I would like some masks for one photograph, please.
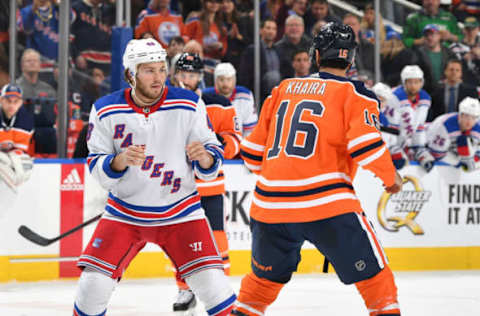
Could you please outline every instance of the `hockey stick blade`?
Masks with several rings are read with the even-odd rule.
[[[18,229],[19,234],[31,242],[41,246],[47,246],[73,233],[94,222],[98,220],[102,217],[103,213],[96,216],[77,226],[65,232],[54,238],[50,239],[41,236],[33,231],[25,225],[21,225]]]
[[[21,235],[28,240],[32,242],[41,246],[46,246],[51,245],[52,241],[39,235],[31,230],[31,229],[24,225],[21,225],[18,229],[19,234]]]

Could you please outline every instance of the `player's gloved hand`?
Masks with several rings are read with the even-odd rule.
[[[466,158],[461,158],[460,161],[460,166],[464,171],[469,172],[476,170],[477,168],[475,160],[473,157],[470,157]]]
[[[435,159],[430,153],[427,149],[422,149],[424,150],[419,150],[416,155],[416,158],[420,165],[424,168],[426,172],[430,172],[434,166]]]

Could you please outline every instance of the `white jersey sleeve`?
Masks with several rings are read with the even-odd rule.
[[[112,169],[110,164],[117,153],[115,150],[113,140],[113,135],[109,135],[108,130],[103,124],[103,123],[98,117],[95,106],[93,106],[90,115],[87,136],[87,145],[89,150],[89,154],[87,160],[91,174],[100,184],[105,190],[110,190],[115,184],[119,182],[123,175],[127,172],[128,168],[122,172],[117,172]]]
[[[258,122],[258,117],[255,106],[254,99],[252,92],[246,88],[237,85],[235,97],[232,102],[236,110],[242,125],[242,132],[244,137],[248,136],[252,131]]]
[[[218,140],[208,119],[206,107],[202,99],[200,97],[197,106],[197,110],[192,123],[192,129],[188,139],[188,143],[195,141],[201,142],[209,153],[214,157],[214,164],[208,169],[202,169],[196,160],[194,163],[194,171],[196,176],[201,179],[206,181],[215,179],[218,175],[220,169],[223,163],[223,148]]]
[[[426,133],[427,143],[428,148],[433,157],[437,160],[441,160],[447,157],[448,152],[451,145],[450,136],[449,138],[448,132],[444,124],[445,117],[441,116],[433,121],[429,126]]]

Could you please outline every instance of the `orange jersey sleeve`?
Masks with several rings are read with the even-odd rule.
[[[243,140],[241,146],[241,153],[247,167],[259,174],[249,215],[262,222],[307,222],[334,216],[349,212],[362,212],[361,207],[352,185],[352,181],[357,165],[370,169],[388,185],[394,181],[395,169],[375,123],[378,119],[378,104],[374,95],[358,83],[336,76],[325,73],[319,77],[301,78],[284,80],[264,102],[258,124],[250,135]],[[365,121],[365,113],[370,118]]]
[[[224,154],[225,159],[232,159],[240,153],[240,144],[242,137],[241,130],[235,108],[229,101],[229,100],[221,96],[208,94],[203,94],[202,99],[206,106],[207,113],[211,126],[216,134],[223,138]],[[201,196],[207,196],[223,194],[225,192],[224,177],[223,171],[221,171],[216,179],[212,181],[204,181],[197,178],[197,188]]]

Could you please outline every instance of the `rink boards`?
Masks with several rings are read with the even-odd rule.
[[[360,170],[355,179],[354,183],[358,196],[384,247],[394,270],[445,270],[480,269],[480,172],[468,173],[445,166],[437,166],[428,174],[416,166],[408,166],[401,171],[406,180],[402,193],[390,196],[383,191],[380,181],[367,171]],[[88,173],[88,169],[81,160],[44,160],[36,162],[33,174],[30,180],[20,188],[14,202],[2,206],[0,224],[3,239],[0,245],[0,282],[14,280],[25,281],[77,277],[80,271],[75,267],[75,259],[88,241],[96,224],[47,247],[38,246],[22,238],[17,232],[19,225],[25,225],[45,237],[52,238],[102,212],[107,194]],[[233,275],[244,274],[250,270],[250,233],[248,227],[248,212],[256,177],[247,171],[241,161],[227,161],[224,170],[226,177],[228,220],[228,236],[230,245],[231,271]],[[171,267],[167,258],[156,245],[148,245],[125,272],[125,277],[172,277]],[[298,268],[301,273],[321,272],[324,258],[307,243],[302,251],[302,262]]]

